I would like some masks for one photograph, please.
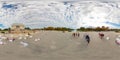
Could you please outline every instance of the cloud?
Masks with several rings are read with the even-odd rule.
[[[113,2],[118,1],[116,2],[120,1],[120,0],[0,0],[1,1],[102,1]]]
[[[119,22],[120,16],[120,3],[118,2],[107,2],[93,1],[88,2],[80,0],[79,2],[71,1],[68,2],[64,1],[61,2],[57,0],[55,1],[24,1],[11,1],[3,2],[5,1],[0,2],[0,21],[4,26],[4,28],[7,28],[11,26],[11,24],[16,23],[22,23],[29,27],[34,28],[38,28],[50,26],[54,26],[57,27],[57,26],[61,27],[78,28],[84,26],[84,27],[88,27],[93,26],[91,27],[104,26],[102,25],[112,27],[112,24],[105,23],[103,22],[107,22],[106,21],[118,24],[120,24],[120,20]],[[77,1],[79,0],[75,0]],[[118,27],[117,25],[116,27]]]

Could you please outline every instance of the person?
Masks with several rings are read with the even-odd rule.
[[[78,35],[76,32],[75,34],[76,38]]]
[[[74,38],[76,34],[75,33],[71,34],[73,35]]]
[[[86,35],[85,38],[88,44],[90,43],[90,39],[89,35]]]
[[[99,33],[100,38],[103,39],[104,38],[104,34],[103,33]]]
[[[15,38],[13,38],[13,41],[15,41]]]
[[[79,37],[80,35],[78,32],[77,36]]]

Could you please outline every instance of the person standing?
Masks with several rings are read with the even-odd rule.
[[[104,34],[103,33],[99,33],[100,39],[103,39],[104,38]]]
[[[76,34],[75,33],[71,34],[73,35],[74,38]]]

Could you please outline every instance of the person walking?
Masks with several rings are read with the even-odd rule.
[[[89,45],[90,42],[90,36],[89,35],[85,35],[85,39]]]

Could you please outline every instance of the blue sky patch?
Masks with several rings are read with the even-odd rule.
[[[4,28],[4,25],[2,24],[0,24],[0,28]]]
[[[2,7],[2,8],[7,9],[17,9],[17,5],[13,4],[6,4],[4,3]]]
[[[109,24],[116,27],[120,27],[120,24],[114,23],[112,22],[108,22],[108,21],[104,23]]]

